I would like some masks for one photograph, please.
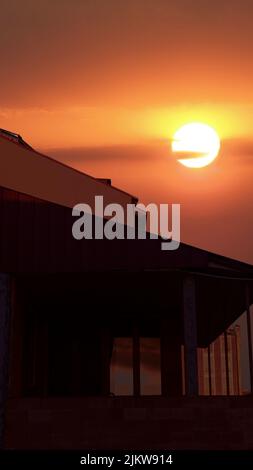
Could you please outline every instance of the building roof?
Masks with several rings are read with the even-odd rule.
[[[98,179],[79,171],[34,150],[30,145],[25,142],[19,134],[0,129],[0,186],[50,202],[73,208],[76,203],[88,203],[93,209],[94,205],[94,197],[101,194],[104,198],[104,204],[115,203],[120,203],[124,208],[126,204],[137,203],[138,199],[130,194],[109,184],[110,179]]]
[[[24,141],[20,135],[4,129],[0,128],[0,136],[5,138],[12,142],[14,142],[24,147],[32,150],[32,147]]]

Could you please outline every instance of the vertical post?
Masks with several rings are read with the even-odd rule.
[[[239,354],[240,348],[238,342],[239,344],[239,337],[238,339],[239,329],[237,324],[235,327],[235,338],[234,336],[235,345],[233,348],[233,353],[235,357],[234,360],[236,364],[236,391],[237,395],[241,395],[241,378],[240,367]]]
[[[209,387],[209,395],[212,396],[212,377],[211,360],[211,354],[210,343],[208,346],[208,371]]]
[[[163,396],[170,396],[170,382],[175,378],[172,379],[170,372],[170,362],[171,360],[169,348],[169,344],[170,340],[169,335],[169,327],[167,319],[162,319],[161,322],[160,346],[161,364],[161,392]]]
[[[4,440],[4,430],[5,412],[5,408],[8,390],[8,374],[9,352],[9,342],[10,308],[10,277],[8,274],[0,273],[0,448],[3,448]]]
[[[43,396],[47,397],[48,395],[48,382],[49,366],[48,368],[49,362],[49,350],[48,352],[49,344],[49,320],[47,314],[43,320],[43,327],[42,331],[44,344],[43,351]]]
[[[9,388],[8,393],[10,397],[16,397],[21,396],[22,392],[23,380],[22,361],[22,357],[23,345],[22,343],[24,335],[24,314],[23,309],[24,309],[22,296],[21,295],[16,282],[12,278],[11,287],[11,310],[10,327],[9,325],[10,333],[10,344],[9,373],[8,371],[9,379]]]
[[[224,384],[224,380],[222,372],[222,368],[221,364],[223,363],[223,355],[225,361],[225,344],[224,335],[222,335],[215,339],[216,340],[212,343],[213,353],[213,359],[214,357],[213,366],[214,366],[213,371],[214,387],[215,391],[215,395],[223,395]],[[225,369],[225,377],[226,375],[226,367],[224,363]]]
[[[110,368],[112,348],[112,340],[109,328],[108,327],[104,327],[101,332],[102,362],[102,394],[108,396],[110,393]]]
[[[246,301],[246,305],[247,325],[248,347],[249,358],[249,362],[250,382],[250,390],[252,394],[253,392],[253,364],[252,343],[252,333],[251,324],[250,303],[250,297],[249,286],[247,282],[246,287],[246,295],[245,293]]]
[[[226,393],[228,397],[230,394],[230,390],[229,373],[229,368],[228,351],[228,341],[227,330],[225,330],[224,333],[224,342],[225,360],[226,380]]]
[[[140,396],[140,340],[138,327],[134,324],[133,331],[133,390],[134,396]]]
[[[198,396],[198,377],[197,354],[197,325],[196,312],[195,285],[195,281],[194,277],[189,275],[183,279],[183,308],[184,330],[185,353],[186,389],[186,396]]]

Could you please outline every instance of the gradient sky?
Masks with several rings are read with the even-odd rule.
[[[253,201],[252,183],[253,179],[253,30],[252,26],[253,0],[126,0],[2,0],[0,22],[0,53],[1,57],[0,94],[0,126],[19,133],[35,148],[95,176],[112,178],[114,184],[138,196],[142,202],[181,203],[182,240],[191,244],[252,263]],[[222,139],[221,153],[213,165],[200,170],[190,170],[179,165],[170,151],[170,141],[176,129],[187,122],[200,121],[214,126]]]

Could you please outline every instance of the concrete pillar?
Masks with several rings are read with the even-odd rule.
[[[208,345],[208,375],[209,391],[209,395],[212,396],[212,375],[211,358],[211,347],[212,346]]]
[[[253,392],[253,358],[252,337],[251,319],[250,304],[250,295],[249,284],[247,283],[245,287],[245,299],[246,307],[247,327],[248,345],[249,363],[250,383],[251,391],[251,395]]]
[[[9,346],[10,304],[10,277],[8,274],[0,273],[0,448],[3,448],[4,433],[5,408],[8,389],[8,374],[9,352]]]
[[[186,375],[185,380],[186,396],[198,396],[198,378],[197,355],[197,321],[196,316],[195,281],[194,277],[189,275],[184,278],[183,283],[183,317],[184,327],[185,373]]]
[[[134,396],[139,396],[140,394],[141,383],[140,378],[140,342],[139,329],[137,325],[134,325],[133,330],[133,392]]]
[[[113,344],[113,340],[111,332],[109,328],[103,327],[101,330],[101,388],[102,386],[101,394],[108,396],[110,393],[110,368],[112,352]]]
[[[225,357],[225,361],[226,379],[226,395],[229,396],[230,394],[230,388],[229,371],[229,360],[228,343],[228,334],[226,329],[224,332],[224,343]]]

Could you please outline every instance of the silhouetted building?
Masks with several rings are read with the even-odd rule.
[[[207,349],[249,307],[253,297],[253,267],[182,243],[177,251],[161,251],[161,240],[75,240],[72,235],[72,206],[83,201],[93,207],[95,195],[103,195],[105,204],[116,202],[124,206],[138,201],[135,197],[112,186],[109,180],[96,179],[36,152],[17,135],[1,131],[0,137],[0,436],[6,448],[177,448],[202,448],[236,445],[249,446],[253,439],[246,417],[240,430],[240,439],[232,434],[230,422],[236,418],[230,411],[232,397],[199,397],[197,348]],[[131,374],[131,396],[115,396],[119,382],[115,375],[115,354],[121,355],[121,363]],[[222,443],[214,425],[212,440],[207,426],[218,406],[216,427],[223,426],[224,436]],[[184,366],[182,370],[182,346],[184,346]],[[157,385],[152,388],[152,380],[154,376]],[[239,397],[248,401],[252,397]],[[251,378],[253,369],[250,361]]]

